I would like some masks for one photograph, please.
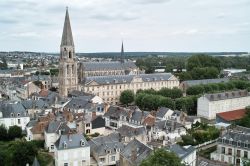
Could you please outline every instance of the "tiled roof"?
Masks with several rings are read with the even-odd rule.
[[[163,118],[163,116],[171,109],[164,107],[160,107],[156,113],[156,117]]]
[[[126,125],[123,125],[123,126],[117,129],[117,132],[121,134],[121,136],[129,137],[141,135],[145,135],[146,134],[146,130],[145,127],[141,126],[143,127],[134,127]]]
[[[218,113],[216,115],[223,119],[227,121],[232,121],[241,119],[245,116],[246,112],[246,110],[244,109],[238,109],[240,110],[235,110],[226,112]]]
[[[3,118],[16,117],[28,117],[28,115],[25,109],[21,103],[16,103],[12,104],[8,103],[4,103],[0,105],[0,111],[2,112]]]

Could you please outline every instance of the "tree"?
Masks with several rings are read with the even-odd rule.
[[[10,156],[10,161],[8,162],[12,163],[9,165],[17,165],[15,166],[22,165],[26,165],[28,162],[31,165],[33,161],[35,156],[37,156],[37,149],[32,143],[24,141],[15,141],[11,147],[10,146],[9,152],[13,154],[11,155]]]
[[[9,139],[21,138],[22,136],[22,129],[18,126],[14,125],[16,126],[11,126],[8,131],[8,135]]]
[[[141,109],[144,109],[144,104],[143,100],[146,94],[144,93],[137,93],[135,100],[136,105]]]
[[[157,149],[146,159],[145,159],[141,162],[140,166],[184,166],[184,164],[182,164],[180,158],[177,157],[173,152],[169,152],[163,149]]]
[[[8,135],[6,127],[4,125],[0,125],[0,141],[4,141],[8,139]]]
[[[131,103],[135,101],[134,100],[135,96],[133,91],[129,90],[126,90],[122,92],[120,96],[120,101],[121,103],[126,105],[126,106]]]

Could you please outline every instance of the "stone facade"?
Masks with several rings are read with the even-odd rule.
[[[148,74],[132,75],[110,76],[87,77],[86,78],[85,84],[81,87],[83,91],[94,94],[102,98],[104,102],[112,104],[117,104],[119,101],[119,97],[121,93],[125,90],[131,90],[135,93],[140,89],[144,90],[153,88],[151,89],[159,90],[164,87],[173,89],[171,88],[178,87],[179,85],[179,80],[173,75],[169,73],[163,73],[161,74]]]
[[[61,44],[60,49],[59,71],[59,92],[60,96],[66,97],[70,91],[79,89],[78,88],[78,79],[77,68],[77,64],[73,39],[70,23],[68,11],[67,9],[65,19],[63,32]]]

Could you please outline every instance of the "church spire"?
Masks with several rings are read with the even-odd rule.
[[[121,62],[124,62],[124,57],[125,59],[124,54],[124,49],[123,42],[122,40],[121,53]]]
[[[73,37],[71,28],[69,15],[68,11],[68,7],[67,6],[66,11],[65,20],[64,25],[62,37],[61,44],[61,46],[74,46]]]

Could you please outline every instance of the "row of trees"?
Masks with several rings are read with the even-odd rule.
[[[236,122],[236,124],[244,127],[250,128],[250,107],[249,106],[245,108],[247,112],[246,113],[246,114],[243,118]]]
[[[4,125],[0,125],[0,141],[5,141],[12,140],[16,138],[21,138],[22,136],[22,130],[21,128],[17,126],[13,126],[9,127],[8,131]]]
[[[176,109],[188,112],[188,114],[195,114],[197,105],[197,100],[198,96],[192,96],[182,97],[182,92],[181,90],[176,88],[172,89],[162,88],[162,89],[158,91],[152,90],[154,89],[144,90],[138,90],[136,94],[136,95],[130,90],[126,90],[122,92],[120,98],[120,102],[125,105],[132,104],[130,103],[135,103],[140,109],[148,111],[156,110],[160,107],[166,107],[172,109]]]
[[[246,89],[250,90],[250,82],[242,80],[232,80],[232,81],[221,83],[215,83],[199,85],[194,86],[190,87],[186,90],[186,94],[189,95],[198,95],[206,93],[211,93],[225,91],[239,89]]]

